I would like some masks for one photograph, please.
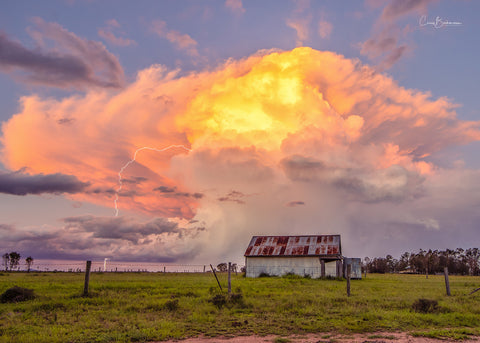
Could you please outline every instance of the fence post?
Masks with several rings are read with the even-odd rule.
[[[231,294],[231,262],[228,262],[228,294]]]
[[[88,296],[89,286],[89,281],[91,265],[91,261],[86,261],[86,262],[85,281],[84,286],[83,296]]]
[[[339,279],[340,278],[344,276],[343,269],[342,261],[340,260],[336,260],[336,275]]]
[[[347,296],[350,296],[351,292],[350,291],[350,280],[351,268],[351,264],[347,264],[346,269],[347,290]]]
[[[203,269],[203,273],[207,272],[206,271],[206,267],[204,264]]]
[[[223,290],[221,286],[217,276],[215,272],[215,270],[211,264],[210,265],[211,269],[215,277],[219,287],[222,292]]]
[[[451,296],[449,280],[448,271],[448,267],[445,267],[444,270],[445,280],[446,290],[447,296]]]

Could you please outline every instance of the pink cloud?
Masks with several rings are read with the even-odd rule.
[[[119,23],[114,19],[112,19],[107,21],[107,27],[98,29],[98,35],[103,38],[108,42],[111,44],[124,47],[132,45],[136,45],[135,41],[130,39],[116,36],[113,32],[115,29],[119,29],[121,27]]]
[[[288,26],[296,31],[296,45],[297,47],[302,46],[303,46],[305,41],[309,38],[309,29],[308,27],[310,23],[310,19],[308,18],[298,18],[296,19],[287,19],[286,23],[287,25]]]
[[[200,56],[196,47],[198,44],[192,37],[187,34],[183,34],[175,30],[171,30],[167,29],[167,25],[165,21],[158,20],[153,22],[152,27],[152,31],[161,37],[166,39],[173,44],[177,48],[184,51],[190,55],[194,57]]]
[[[245,9],[243,7],[242,0],[226,0],[225,3],[225,7],[227,8],[234,13],[239,14],[241,14],[240,15],[245,13]]]
[[[426,11],[428,6],[438,1],[432,0],[408,1],[396,0],[388,2],[382,1],[374,1],[368,0],[367,5],[373,8],[384,7],[381,15],[377,20],[374,26],[373,32],[371,37],[360,45],[361,54],[366,56],[370,59],[377,62],[377,70],[382,71],[390,68],[409,52],[413,49],[406,43],[402,41],[404,37],[411,29],[407,26],[401,29],[398,24],[400,20],[408,16],[415,15],[420,15]]]
[[[310,0],[294,0],[295,8],[291,17],[286,19],[286,25],[296,31],[296,46],[298,47],[303,46],[305,41],[309,39],[309,27],[311,23],[312,19],[312,15],[306,12],[310,7]]]
[[[318,33],[320,37],[324,39],[329,38],[333,29],[333,25],[329,22],[324,20],[320,20],[318,24]]]

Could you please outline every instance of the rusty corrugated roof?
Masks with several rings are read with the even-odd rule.
[[[263,256],[316,256],[337,257],[341,256],[341,250],[340,235],[307,235],[305,236],[253,236],[247,249],[244,256],[248,257]]]

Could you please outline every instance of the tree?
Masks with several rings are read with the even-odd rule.
[[[6,254],[2,255],[4,267],[5,271],[9,270],[8,269],[10,259],[10,255],[8,253],[4,253]]]
[[[238,267],[236,263],[232,263],[231,266],[231,272],[233,272],[237,273],[237,269]]]
[[[15,252],[11,252],[9,255],[10,261],[9,260],[10,267],[10,271],[11,271],[19,265],[20,260],[21,256],[19,253]]]
[[[364,264],[365,272],[369,272],[369,267],[370,259],[369,257],[365,257],[364,260]]]
[[[478,275],[479,270],[479,266],[480,252],[478,248],[469,248],[471,249],[467,249],[465,254],[467,263],[469,268],[469,271],[470,275]]]
[[[221,263],[217,265],[218,270],[221,272],[226,272],[228,269],[228,264],[226,263]]]
[[[409,266],[409,262],[410,254],[407,252],[405,252],[405,253],[401,255],[399,262],[398,260],[398,265],[397,267],[398,271],[405,271]]]
[[[31,268],[31,265],[33,265],[34,259],[30,256],[26,258],[27,272],[29,272]]]

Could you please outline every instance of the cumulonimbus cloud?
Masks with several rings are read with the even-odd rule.
[[[480,123],[459,120],[455,114],[456,105],[446,98],[434,98],[428,93],[401,87],[392,79],[359,62],[328,51],[317,51],[310,48],[298,48],[291,51],[265,51],[240,60],[229,60],[217,68],[181,76],[178,71],[155,65],[139,72],[137,79],[117,94],[94,90],[82,96],[73,96],[57,100],[33,95],[21,98],[21,111],[2,125],[2,163],[13,171],[25,166],[34,173],[53,174],[60,170],[91,186],[84,192],[65,195],[77,201],[85,201],[112,207],[118,185],[118,172],[140,147],[170,148],[161,151],[142,151],[122,174],[123,179],[137,181],[124,183],[118,205],[120,209],[179,222],[200,221],[205,228],[196,239],[195,246],[217,239],[223,242],[237,242],[248,233],[266,233],[278,234],[341,231],[347,233],[358,227],[358,238],[371,233],[368,228],[405,221],[415,226],[436,222],[438,213],[428,207],[430,196],[439,192],[438,182],[444,182],[444,172],[430,157],[446,148],[480,140]],[[290,209],[285,207],[293,198],[309,205]],[[239,248],[232,244],[222,245],[223,252]],[[253,196],[247,198],[231,194],[232,190]],[[422,204],[423,213],[419,213],[413,204]],[[125,254],[134,252],[131,246],[123,250]],[[361,217],[357,212],[370,214],[368,218]],[[444,223],[438,219],[439,231]],[[62,118],[69,119],[68,124],[61,122]],[[302,215],[293,220],[292,215]],[[189,149],[175,148],[182,145]]]
[[[89,87],[94,86],[108,88],[118,88],[124,85],[124,73],[116,57],[112,54],[99,42],[84,39],[70,32],[57,23],[48,23],[40,18],[33,18],[35,27],[28,30],[29,34],[34,38],[37,44],[37,48],[29,48],[10,38],[4,33],[0,33],[0,69],[5,72],[17,71],[21,80],[31,83],[57,87]],[[48,44],[53,43],[53,47]]]

